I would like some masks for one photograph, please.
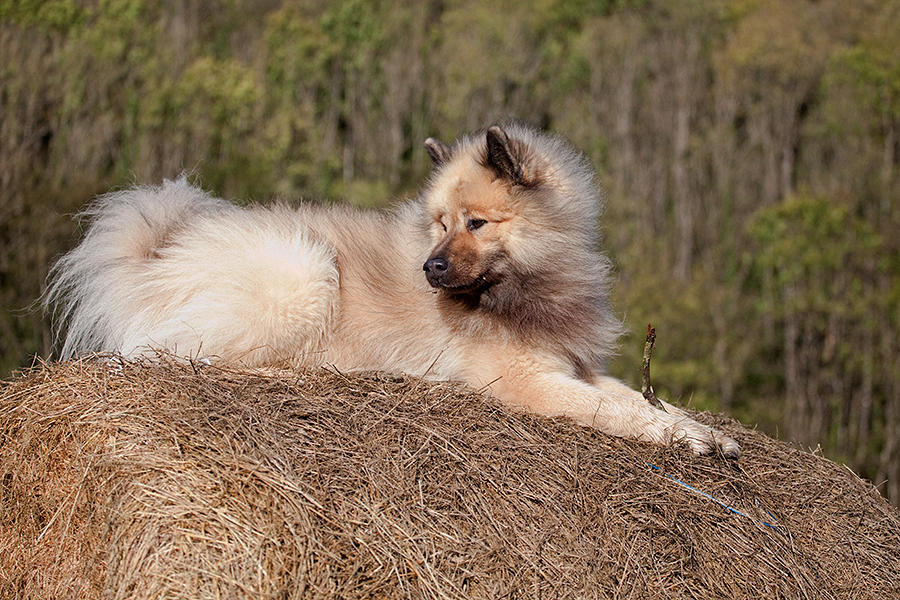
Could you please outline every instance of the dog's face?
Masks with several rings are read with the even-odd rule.
[[[509,267],[507,248],[520,217],[511,205],[511,181],[490,164],[490,154],[486,163],[477,156],[484,153],[465,152],[458,156],[451,156],[451,150],[439,142],[430,139],[426,144],[433,159],[441,170],[430,191],[428,203],[431,233],[434,244],[431,254],[423,266],[429,285],[452,295],[473,295],[478,294],[499,283],[508,275]]]
[[[430,285],[453,294],[475,294],[499,282],[504,275],[505,241],[509,236],[515,216],[504,204],[506,193],[499,184],[483,174],[469,172],[444,178],[438,197],[442,200],[430,207],[432,240],[436,241],[432,251],[423,267]]]

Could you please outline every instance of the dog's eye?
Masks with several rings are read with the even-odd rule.
[[[473,231],[481,227],[486,224],[486,221],[482,219],[469,219],[467,222],[467,228],[469,231]]]

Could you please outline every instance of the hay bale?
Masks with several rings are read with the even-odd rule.
[[[900,514],[847,469],[709,413],[697,417],[741,441],[745,454],[739,463],[609,437],[566,420],[513,412],[456,386],[377,374],[350,377],[324,370],[264,375],[170,363],[123,363],[119,370],[92,360],[42,366],[0,387],[0,596],[8,598],[674,598],[880,598],[900,596]]]

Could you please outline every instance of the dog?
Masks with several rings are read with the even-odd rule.
[[[182,177],[157,187],[137,186],[98,197],[81,216],[91,219],[83,241],[53,267],[44,304],[57,313],[63,359],[89,352],[117,353],[126,357],[151,356],[160,348],[181,356],[257,367],[304,367],[330,365],[341,371],[380,370],[460,382],[489,391],[504,404],[551,416],[566,416],[608,434],[662,444],[683,443],[696,454],[719,452],[732,459],[741,455],[738,443],[667,403],[662,411],[603,370],[623,329],[610,304],[611,263],[598,249],[602,197],[596,175],[588,160],[563,139],[513,121],[462,137],[450,146],[430,137],[424,144],[434,167],[420,196],[383,211],[306,204],[240,207],[206,193]]]

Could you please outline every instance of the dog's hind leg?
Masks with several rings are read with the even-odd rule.
[[[186,352],[254,367],[271,366],[297,366],[318,364],[339,309],[339,276],[333,251],[326,244],[299,233],[290,236],[263,227],[242,239],[236,235],[228,243],[218,244],[218,256],[188,256],[192,252],[200,252],[207,244],[195,244],[190,239],[165,259],[178,269],[177,273],[161,268],[157,285],[168,288],[159,295],[172,297],[180,293],[183,299],[179,304],[171,306],[160,321],[148,324],[147,330],[153,337],[148,344],[158,343],[167,348],[177,348],[179,355]],[[220,225],[213,229],[220,236],[227,236],[229,230]],[[189,289],[184,289],[185,281],[190,281]]]

